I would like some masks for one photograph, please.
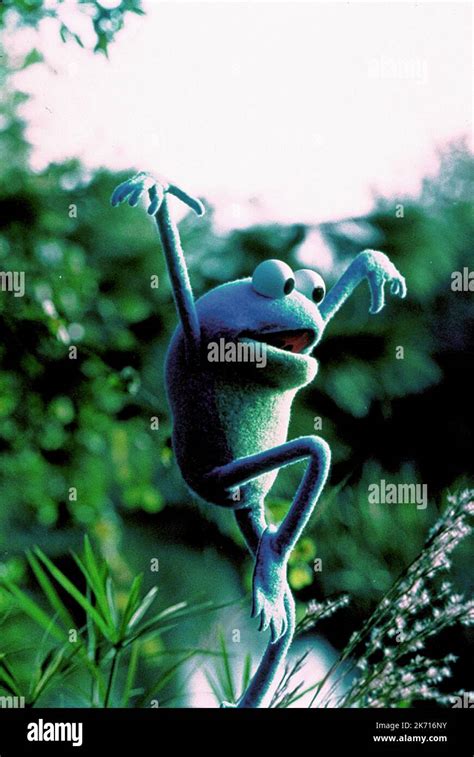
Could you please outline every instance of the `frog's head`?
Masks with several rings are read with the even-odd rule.
[[[227,283],[214,288],[195,303],[201,328],[201,352],[203,360],[207,360],[211,369],[234,375],[236,383],[244,380],[280,388],[300,387],[310,382],[317,373],[317,362],[311,353],[323,334],[324,322],[318,307],[325,295],[324,281],[317,272],[304,268],[295,272],[284,262],[272,259],[263,262],[256,267],[252,277]]]

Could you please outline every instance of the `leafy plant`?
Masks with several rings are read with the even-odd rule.
[[[0,687],[15,696],[24,696],[27,706],[37,705],[50,687],[57,687],[80,669],[82,673],[86,672],[90,685],[89,693],[83,695],[84,702],[91,706],[110,707],[113,703],[128,707],[132,701],[135,706],[146,705],[163,689],[176,674],[185,661],[197,654],[196,650],[185,650],[173,665],[162,671],[150,690],[144,691],[134,688],[136,674],[146,642],[177,626],[181,622],[215,608],[211,602],[190,605],[184,601],[151,614],[159,590],[155,586],[143,595],[142,591],[143,575],[138,575],[133,580],[127,594],[119,593],[107,565],[96,558],[89,539],[85,536],[83,556],[72,554],[84,580],[85,588],[81,591],[38,547],[28,554],[28,562],[52,611],[52,616],[12,580],[3,578],[0,585],[9,612],[21,612],[30,617],[45,633],[26,683],[19,678],[13,661],[14,654],[0,653]],[[84,624],[78,629],[74,618],[78,613],[84,615]],[[116,683],[119,669],[122,674],[121,693]]]

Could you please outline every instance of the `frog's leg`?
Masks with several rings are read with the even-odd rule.
[[[284,659],[293,638],[295,626],[294,601],[286,579],[287,563],[290,554],[305,527],[318,500],[328,475],[331,450],[325,441],[315,436],[307,436],[287,442],[272,449],[239,459],[211,471],[206,477],[210,485],[231,490],[267,472],[305,459],[309,461],[305,472],[290,509],[278,528],[274,529],[266,527],[262,503],[256,503],[254,507],[246,506],[236,511],[237,521],[251,552],[255,557],[255,567],[253,583],[253,615],[260,616],[260,630],[270,627],[272,637],[260,663],[246,691],[238,703],[238,707],[259,707],[268,693],[277,673],[278,668]]]
[[[281,664],[284,660],[293,639],[295,627],[295,612],[293,596],[288,586],[285,596],[284,605],[286,616],[286,631],[275,643],[269,643],[256,673],[239,702],[238,707],[259,707],[271,685]],[[235,511],[235,518],[254,560],[257,556],[258,548],[261,538],[267,527],[265,519],[263,503],[259,503],[255,507],[243,508]]]

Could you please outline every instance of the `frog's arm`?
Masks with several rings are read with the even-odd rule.
[[[385,300],[384,288],[386,283],[390,283],[391,294],[405,298],[407,290],[405,280],[388,258],[384,253],[372,250],[366,250],[359,253],[329,292],[319,307],[321,315],[326,323],[331,319],[363,279],[367,279],[371,296],[370,312],[375,315],[383,308]]]
[[[204,215],[204,207],[200,201],[192,197],[174,185],[157,181],[152,177],[144,172],[140,172],[117,187],[112,195],[111,202],[114,207],[127,198],[130,205],[136,206],[142,193],[147,189],[150,201],[148,213],[155,217],[163,248],[166,263],[172,287],[174,301],[182,325],[188,352],[194,352],[199,349],[200,341],[200,327],[185,259],[177,226],[170,214],[167,194],[171,194],[177,197],[189,206],[199,215]]]

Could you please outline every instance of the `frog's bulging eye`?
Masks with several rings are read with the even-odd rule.
[[[300,269],[295,274],[296,289],[317,304],[321,303],[324,298],[326,293],[326,289],[324,281],[318,273],[309,269]]]
[[[295,278],[292,270],[285,262],[274,259],[270,259],[259,264],[254,271],[252,279],[252,285],[255,291],[264,296],[275,299],[284,297],[292,292],[295,286]]]

